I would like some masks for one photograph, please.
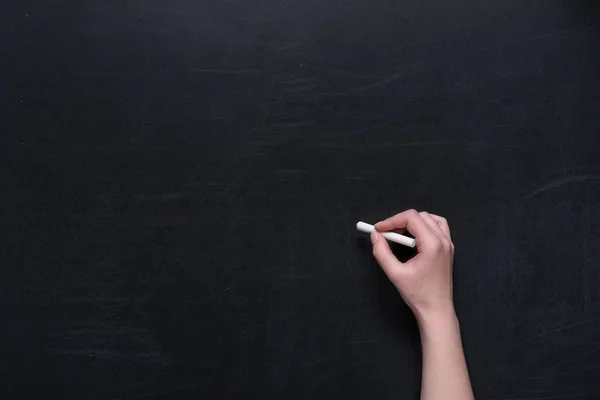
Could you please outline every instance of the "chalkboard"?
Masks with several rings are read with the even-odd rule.
[[[356,221],[374,222],[410,207],[447,216],[456,246],[455,297],[472,382],[477,399],[600,399],[600,11],[596,1],[575,1],[296,0],[52,1],[4,1],[0,7],[1,264],[0,273],[0,393],[3,399],[47,398],[68,399],[418,399],[420,386],[421,349],[415,319],[373,259],[367,236],[355,231]]]

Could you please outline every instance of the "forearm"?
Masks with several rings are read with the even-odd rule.
[[[422,344],[423,362],[421,400],[473,400],[473,394],[468,373],[462,345],[459,324],[453,309],[445,312],[418,318]]]

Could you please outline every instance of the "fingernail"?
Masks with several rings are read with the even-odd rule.
[[[371,234],[371,240],[373,244],[377,243],[377,242],[379,238],[379,234],[375,231],[374,230]]]

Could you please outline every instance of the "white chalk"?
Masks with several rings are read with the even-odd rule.
[[[393,232],[379,232],[383,237],[390,241],[404,245],[410,247],[415,247],[415,239]],[[361,221],[356,224],[357,230],[366,233],[372,233],[376,228],[372,225]]]

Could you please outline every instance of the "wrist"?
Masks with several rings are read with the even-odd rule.
[[[448,305],[448,306],[427,310],[423,310],[415,313],[419,328],[422,334],[426,334],[440,332],[446,332],[455,328],[458,328],[458,320],[453,305]]]

